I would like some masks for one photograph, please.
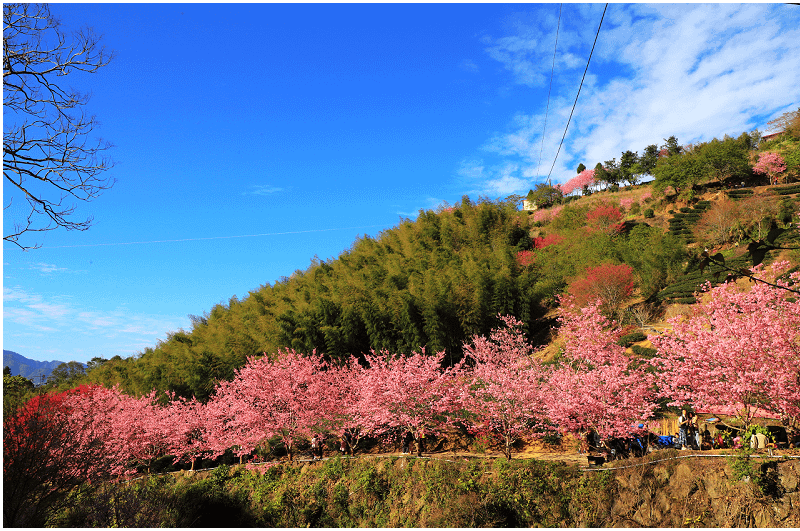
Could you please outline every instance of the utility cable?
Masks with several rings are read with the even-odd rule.
[[[317,229],[298,231],[278,232],[257,234],[226,236],[199,237],[193,238],[141,241],[108,243],[86,244],[41,247],[38,249],[55,249],[70,248],[93,247],[109,246],[132,245],[162,243],[168,243],[198,241],[228,239],[258,237],[301,234],[327,232],[341,230],[364,229],[368,228],[381,227],[386,225],[372,225],[368,226],[348,227],[324,229]]]
[[[566,135],[572,117],[584,82],[595,47],[606,11],[608,6],[606,2],[599,26],[597,30],[596,35],[587,63],[572,109],[563,135],[555,158],[549,174],[548,175],[548,182],[558,157]]]
[[[563,3],[559,5],[559,15],[552,63],[551,75],[546,110],[546,115],[545,115],[539,160],[537,164],[537,168],[536,175],[539,175],[539,171],[543,150],[547,120],[549,113],[549,105],[552,89],[552,84],[554,76],[554,70],[557,47]],[[548,180],[548,186],[550,185],[549,178]]]

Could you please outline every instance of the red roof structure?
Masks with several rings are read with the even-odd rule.
[[[783,132],[785,131],[779,131],[772,133],[766,134],[761,137],[762,141],[767,141],[777,137],[785,133]]]

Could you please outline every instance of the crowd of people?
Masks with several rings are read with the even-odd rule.
[[[581,442],[580,453],[588,455],[590,463],[601,464],[606,461],[610,461],[632,457],[640,457],[645,455],[653,445],[656,436],[648,431],[644,430],[644,425],[639,424],[637,434],[633,434],[629,437],[623,437],[603,439],[593,428],[587,431],[584,438]]]
[[[324,458],[324,449],[326,436],[315,434],[310,441],[310,455],[312,460],[320,460]],[[354,456],[354,450],[350,435],[346,432],[344,432],[338,439],[338,450],[340,455],[345,456]]]
[[[684,409],[678,419],[680,429],[676,435],[677,441],[675,446],[681,449],[707,450],[731,448],[738,449],[747,446],[755,450],[768,450],[784,448],[800,448],[800,432],[792,428],[786,419],[782,422],[783,428],[778,428],[772,432],[764,428],[755,425],[749,430],[743,433],[733,429],[716,430],[712,435],[708,422],[718,422],[717,418],[706,419],[704,430],[699,429],[697,415]]]
[[[779,428],[773,432],[755,426],[746,432],[740,434],[738,430],[727,428],[717,429],[718,418],[712,417],[704,420],[702,430],[696,413],[683,409],[678,419],[678,431],[673,435],[657,435],[645,429],[644,424],[639,424],[630,437],[602,439],[595,430],[588,430],[581,442],[580,453],[588,455],[590,464],[599,464],[616,459],[641,456],[656,449],[673,448],[681,450],[692,450],[739,449],[747,447],[757,451],[771,451],[778,449],[800,448],[800,431],[790,426],[788,422],[783,422],[783,429]]]
[[[720,420],[714,417],[705,419],[703,429],[700,428],[700,420],[696,413],[683,409],[678,419],[678,431],[673,435],[657,435],[646,429],[642,423],[633,428],[630,436],[603,439],[593,428],[586,431],[580,445],[579,452],[588,456],[591,463],[595,464],[633,457],[640,457],[657,449],[672,448],[682,450],[740,449],[747,446],[755,450],[768,450],[786,448],[800,448],[800,430],[793,429],[785,421],[785,435],[765,434],[763,429],[741,434],[735,429],[717,429],[715,424]],[[405,431],[400,438],[402,454],[416,453],[421,456],[425,448],[425,436],[423,431],[416,439],[410,431]],[[329,448],[336,448],[341,456],[354,455],[354,445],[348,433],[344,432],[333,445],[328,444]],[[323,459],[323,450],[327,437],[315,434],[310,441],[310,453],[313,460]],[[714,428],[714,434],[709,427]]]

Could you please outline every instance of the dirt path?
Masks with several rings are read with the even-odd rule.
[[[532,459],[557,461],[584,466],[588,464],[586,455],[580,454],[577,450],[578,445],[572,437],[567,437],[558,445],[548,445],[538,441],[523,441],[512,451],[512,459]],[[423,452],[423,456],[435,459],[484,458],[492,459],[505,457],[501,449],[497,447],[487,448],[484,452],[479,452],[464,446],[460,441],[451,442],[446,439],[434,443],[432,451]],[[398,450],[376,447],[357,453],[357,455],[376,456],[410,456],[415,454],[403,454]],[[455,451],[452,446],[456,446]]]

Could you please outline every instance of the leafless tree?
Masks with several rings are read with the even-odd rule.
[[[4,4],[3,51],[3,70],[4,174],[8,187],[4,186],[4,215],[9,212],[10,222],[5,223],[4,239],[26,250],[38,246],[21,242],[20,237],[27,232],[41,232],[63,227],[69,230],[87,230],[93,219],[75,220],[73,216],[77,207],[73,200],[90,201],[115,184],[113,179],[103,177],[114,163],[104,155],[112,144],[89,137],[99,122],[83,110],[90,97],[66,86],[63,77],[75,72],[93,73],[110,62],[114,55],[98,44],[101,39],[88,28],[66,35],[57,19],[53,17],[47,4]]]
[[[646,303],[642,303],[628,308],[628,315],[638,324],[640,328],[645,329],[650,322],[656,317],[657,311],[656,307],[651,304]]]
[[[800,107],[796,110],[783,113],[778,117],[768,122],[767,127],[768,131],[773,131],[777,132],[782,131],[787,133],[793,131],[797,134],[800,133]]]

